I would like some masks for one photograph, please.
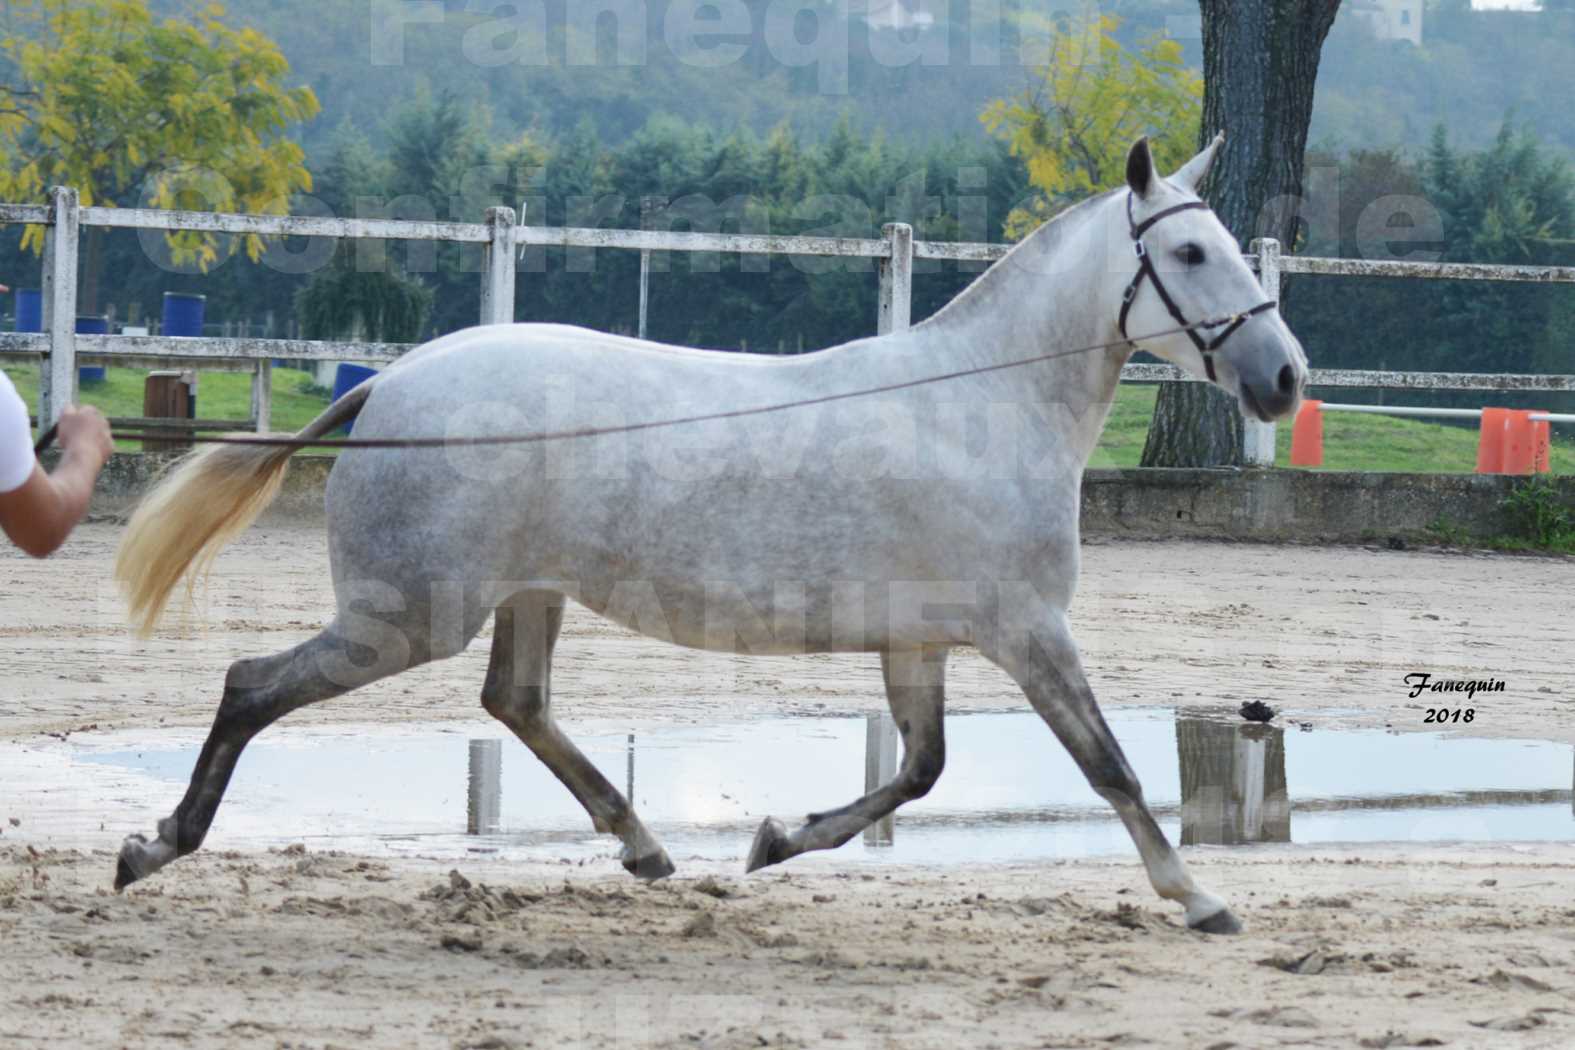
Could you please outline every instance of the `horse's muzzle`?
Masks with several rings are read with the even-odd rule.
[[[1279,347],[1254,348],[1241,356],[1240,361],[1233,361],[1238,375],[1243,409],[1265,423],[1289,416],[1297,407],[1307,380],[1307,372],[1294,355]]]

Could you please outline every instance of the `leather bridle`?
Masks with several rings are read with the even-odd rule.
[[[1190,323],[1165,287],[1142,238],[1148,230],[1164,219],[1184,211],[1199,209],[1208,210],[1208,205],[1200,201],[1191,201],[1170,207],[1151,216],[1138,225],[1133,219],[1133,194],[1129,193],[1126,204],[1129,229],[1138,263],[1138,271],[1123,293],[1118,325],[1122,337],[1135,347],[1127,333],[1127,317],[1145,278],[1149,280],[1173,319],[1183,328],[1201,355],[1210,381],[1218,382],[1212,356],[1225,341],[1252,317],[1276,308],[1277,302],[1268,300],[1235,315],[1222,332],[1211,339],[1205,339],[1196,329],[1203,326]]]

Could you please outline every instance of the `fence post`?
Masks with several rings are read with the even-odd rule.
[[[638,337],[643,340],[647,338],[648,325],[649,283],[651,269],[651,254],[649,250],[641,250],[640,257],[639,314],[638,319]]]
[[[913,230],[909,224],[894,223],[883,226],[883,233],[891,248],[890,258],[879,260],[880,288],[877,333],[883,335],[906,330],[910,327],[913,265]]]
[[[267,433],[271,428],[271,381],[272,359],[257,360],[252,382],[252,415],[256,433]]]
[[[515,281],[517,270],[517,243],[516,214],[514,209],[506,207],[487,208],[485,221],[490,230],[490,239],[485,248],[480,318],[480,324],[509,324],[514,322],[515,300]]]
[[[78,191],[69,187],[55,187],[50,190],[51,224],[46,231],[43,263],[42,306],[44,329],[49,339],[49,354],[40,364],[39,429],[46,430],[58,421],[64,409],[74,399],[77,380],[75,326],[76,322],[80,209]]]
[[[1275,422],[1265,423],[1249,418],[1244,421],[1244,458],[1248,466],[1272,467],[1275,463],[1277,430]],[[1275,238],[1254,239],[1248,247],[1258,256],[1260,283],[1268,299],[1278,303],[1281,286],[1281,245]]]

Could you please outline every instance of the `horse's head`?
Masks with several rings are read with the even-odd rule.
[[[1125,230],[1131,245],[1125,256],[1137,270],[1126,288],[1120,315],[1122,332],[1137,337],[1134,344],[1235,395],[1244,414],[1266,421],[1287,416],[1295,410],[1308,377],[1305,353],[1243,258],[1236,240],[1196,193],[1223,142],[1223,134],[1169,178],[1159,176],[1146,138],[1136,142],[1128,156]],[[1180,332],[1176,328],[1212,320],[1224,323]],[[1164,331],[1172,334],[1146,339],[1143,334]]]

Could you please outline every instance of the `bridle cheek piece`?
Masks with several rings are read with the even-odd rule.
[[[1121,336],[1134,346],[1127,334],[1127,319],[1133,303],[1145,279],[1149,280],[1172,318],[1182,327],[1202,356],[1208,378],[1212,382],[1218,382],[1212,354],[1221,348],[1228,338],[1252,317],[1276,308],[1278,303],[1270,299],[1234,315],[1222,332],[1211,339],[1205,339],[1196,329],[1201,326],[1188,321],[1164,285],[1142,238],[1148,230],[1164,219],[1181,212],[1191,210],[1208,210],[1208,205],[1200,201],[1187,202],[1162,210],[1138,224],[1133,219],[1133,195],[1129,193],[1126,204],[1129,229],[1138,263],[1138,271],[1123,293],[1118,325]]]

